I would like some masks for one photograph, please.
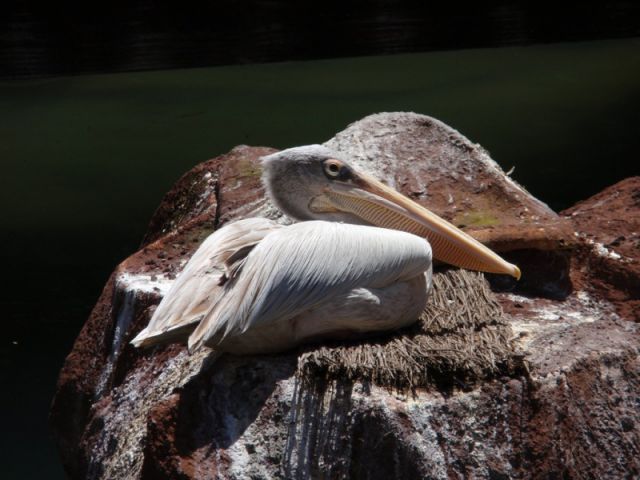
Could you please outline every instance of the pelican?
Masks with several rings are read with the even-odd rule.
[[[432,258],[462,268],[510,275],[519,280],[520,270],[458,228],[366,173],[351,166],[336,153],[320,144],[288,149],[262,158],[263,180],[268,195],[282,212],[299,222],[286,227],[264,218],[249,218],[229,224],[211,234],[196,251],[156,309],[148,325],[131,342],[138,347],[173,341],[186,341],[191,352],[204,345],[222,351],[238,354],[257,354],[283,351],[312,340],[396,329],[415,322],[425,306],[431,285]]]

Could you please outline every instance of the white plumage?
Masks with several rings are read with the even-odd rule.
[[[357,172],[324,147],[310,146],[287,150],[264,158],[265,180],[270,195],[285,213],[304,222],[286,226],[261,218],[250,218],[229,224],[207,238],[189,261],[157,308],[149,324],[132,342],[137,346],[188,339],[190,351],[206,345],[235,353],[263,353],[285,350],[305,341],[361,332],[395,329],[415,321],[425,306],[431,283],[432,250],[427,239],[409,232],[421,232],[436,243],[445,260],[460,266],[519,275],[519,270],[450,224],[363,173]],[[379,224],[387,229],[362,224]]]
[[[268,234],[247,256],[240,274],[227,283],[220,299],[208,312],[189,339],[190,348],[197,348],[206,338],[221,342],[228,338],[241,336],[251,329],[263,328],[273,323],[291,321],[308,311],[315,310],[339,297],[352,294],[355,289],[382,289],[399,282],[405,282],[423,274],[431,266],[431,250],[426,240],[404,232],[364,226],[316,221],[311,221],[288,226]],[[348,330],[350,326],[342,324],[342,330]],[[306,336],[298,331],[296,336]]]

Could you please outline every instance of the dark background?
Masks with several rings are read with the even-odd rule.
[[[114,266],[136,250],[153,210],[178,176],[199,162],[222,153],[241,143],[281,148],[324,141],[351,122],[376,111],[411,110],[436,116],[487,148],[505,170],[515,165],[514,178],[558,211],[623,178],[640,172],[637,150],[640,127],[640,2],[487,2],[470,6],[420,1],[294,2],[277,1],[165,2],[154,1],[62,2],[21,0],[0,5],[0,155],[3,171],[0,199],[0,256],[6,281],[0,299],[4,329],[0,339],[1,418],[0,461],[2,478],[60,478],[63,474],[47,429],[47,413],[61,364]]]
[[[0,7],[0,76],[15,77],[191,67],[290,60],[299,60],[449,49],[487,47],[627,37],[640,35],[640,2],[632,0],[602,1],[539,1],[439,2],[420,0],[372,0],[344,1],[334,0],[289,2],[281,0],[228,0],[204,2],[142,0],[135,1],[55,2],[44,0],[9,0]]]

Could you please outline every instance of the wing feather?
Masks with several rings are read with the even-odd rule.
[[[195,328],[195,324],[216,304],[225,290],[223,285],[227,278],[237,275],[250,251],[267,235],[282,227],[273,221],[263,218],[250,218],[226,225],[207,237],[188,262],[156,309],[147,327],[134,338],[132,343],[137,346],[150,345],[186,336]]]
[[[225,294],[209,311],[189,338],[189,348],[193,350],[205,343],[215,345],[228,336],[240,335],[251,328],[278,321],[286,321],[313,307],[322,301],[359,287],[382,288],[392,283],[414,277],[426,271],[431,264],[431,248],[426,240],[405,232],[374,227],[318,221],[309,221],[292,225],[270,233],[247,255],[241,274],[226,286]]]

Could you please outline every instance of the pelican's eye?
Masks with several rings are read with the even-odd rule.
[[[329,178],[334,179],[340,177],[343,165],[340,161],[333,159],[328,159],[324,164],[324,169],[325,173]]]

